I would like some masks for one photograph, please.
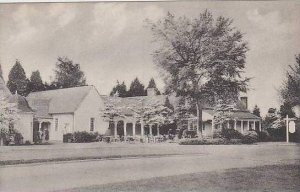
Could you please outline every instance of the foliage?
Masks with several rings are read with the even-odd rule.
[[[278,129],[284,126],[284,121],[282,120],[280,115],[275,108],[270,108],[268,111],[268,112],[263,121],[263,129],[267,130],[268,129]]]
[[[1,64],[0,62],[0,78],[3,78],[3,74]]]
[[[287,114],[289,118],[291,118],[295,117],[295,114],[293,110],[291,105],[290,104],[285,102],[286,103],[284,103],[280,106],[280,110],[279,113],[281,117],[281,118],[285,118]]]
[[[97,132],[93,133],[93,132],[91,133],[84,131],[80,132],[74,132],[73,136],[74,138],[74,142],[77,143],[83,143],[94,142],[99,141],[100,136],[101,137]]]
[[[45,86],[40,75],[40,73],[37,69],[37,71],[33,71],[31,75],[30,80],[28,86],[28,90],[29,94],[31,92],[41,91],[45,90]]]
[[[258,133],[257,135],[256,131],[246,131],[243,133],[242,142],[244,144],[250,144],[258,142]]]
[[[245,91],[247,87],[248,78],[243,78],[241,74],[244,72],[246,53],[248,51],[247,44],[243,40],[243,34],[232,26],[232,20],[221,16],[215,20],[210,12],[206,10],[205,12],[200,14],[198,18],[190,19],[183,17],[177,18],[170,13],[164,18],[155,23],[149,22],[150,27],[153,33],[154,38],[160,47],[153,53],[155,63],[160,68],[166,84],[166,89],[167,93],[174,92],[178,95],[191,98],[200,106],[197,110],[201,111],[201,100],[213,104],[219,99],[230,102],[238,100],[239,91]]]
[[[24,136],[23,138],[22,134],[15,130],[14,135],[13,133],[14,137],[14,141],[15,145],[19,145],[23,144],[23,142]]]
[[[241,140],[239,139],[234,139],[230,140],[222,138],[209,139],[197,138],[195,139],[185,139],[180,141],[179,144],[182,145],[226,145],[237,144],[241,144]]]
[[[277,129],[270,128],[266,129],[270,137],[270,140],[273,141],[285,141],[286,137],[286,128],[283,126]]]
[[[235,139],[242,139],[243,137],[243,136],[239,131],[232,129],[223,128],[221,132],[222,137],[228,139],[228,140]]]
[[[110,97],[108,97],[107,100],[104,101],[104,108],[101,110],[100,115],[105,119],[103,120],[110,121],[114,121],[115,118],[120,117],[125,118],[125,116],[122,112],[122,111],[124,108],[125,107],[121,107],[120,103],[121,105],[122,100],[120,100]]]
[[[63,142],[65,143],[74,142],[74,134],[72,133],[66,133],[68,134],[64,134],[63,137]]]
[[[56,65],[55,76],[55,80],[51,83],[57,87],[55,88],[67,88],[71,87],[82,86],[86,85],[86,79],[83,71],[80,70],[80,65],[75,63],[73,63],[73,61],[66,57],[59,57],[57,62]]]
[[[138,78],[135,78],[133,82],[132,80],[130,87],[128,91],[128,96],[130,97],[141,96],[145,96],[146,94],[145,95],[144,85],[140,82]]]
[[[272,137],[270,135],[267,131],[263,131],[259,132],[258,130],[257,135],[258,133],[258,139],[261,143],[262,142],[272,141]]]
[[[280,90],[280,94],[283,101],[283,103],[289,103],[292,107],[298,105],[300,105],[300,55],[299,53],[296,57],[296,62],[294,66],[289,65],[290,70],[286,72],[286,80],[284,81],[282,86]]]
[[[256,116],[260,117],[260,110],[258,106],[256,104],[252,112],[252,114],[256,115]]]
[[[161,94],[156,85],[154,78],[151,78],[148,84],[147,89],[150,88],[154,88],[156,92],[157,95],[160,95]]]
[[[12,68],[9,73],[7,84],[7,86],[11,92],[11,93],[15,93],[17,91],[19,95],[26,96],[28,93],[28,85],[29,81],[26,76],[25,72],[22,66],[18,60],[17,60],[15,64]]]
[[[116,96],[123,97],[127,97],[128,93],[127,94],[127,90],[124,80],[121,85],[120,83],[119,85],[119,81],[117,81],[117,85],[114,87],[113,88],[111,92],[110,91],[110,96]]]
[[[224,104],[222,101],[223,100],[219,100],[217,104],[214,108],[214,121],[215,125],[220,125],[221,127],[225,127],[225,123],[229,120],[232,119],[232,114],[234,109],[233,105]]]

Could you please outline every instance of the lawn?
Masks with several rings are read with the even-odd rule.
[[[276,191],[280,192],[287,191],[291,192],[294,191],[300,191],[300,164],[291,164],[289,165],[270,165],[251,168],[235,169],[231,169],[223,171],[203,173],[198,173],[175,176],[163,177],[118,183],[87,187],[68,190],[70,192],[94,192],[99,191],[103,192],[122,191],[135,191],[139,192],[154,191],[168,192],[183,191],[212,191],[216,192],[233,191]]]

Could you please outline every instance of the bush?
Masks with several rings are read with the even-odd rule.
[[[243,135],[238,131],[233,129],[227,129],[223,128],[221,133],[222,137],[230,140],[233,139],[242,139]]]
[[[180,141],[179,144],[182,145],[226,145],[237,144],[241,144],[241,140],[239,139],[233,139],[231,140],[219,138],[212,139],[208,139],[196,138],[194,139],[185,139]]]
[[[93,133],[94,132],[90,133],[85,131],[81,132],[68,133],[63,135],[63,142],[67,142],[82,143],[95,142],[102,141],[103,138],[104,137],[97,132]]]
[[[14,142],[16,145],[20,145],[23,144],[23,137],[21,133],[15,131],[14,138]]]
[[[264,131],[258,132],[260,131],[257,132],[258,136],[258,141],[263,142],[273,141],[272,140],[272,139],[268,133],[269,132]]]
[[[26,140],[24,144],[25,145],[31,145],[31,142],[28,140]]]
[[[258,134],[254,131],[246,131],[243,136],[242,139],[242,143],[245,144],[252,144],[258,142]]]
[[[277,129],[272,128],[268,128],[267,131],[270,136],[271,141],[285,141],[286,137],[286,132],[285,127],[281,127]]]
[[[63,137],[63,142],[65,143],[69,143],[74,141],[74,135],[71,133],[66,133],[68,134],[64,134]]]

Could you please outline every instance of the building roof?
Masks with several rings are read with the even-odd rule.
[[[134,111],[132,110],[140,108],[143,106],[153,103],[157,103],[164,104],[165,100],[167,96],[165,95],[160,95],[146,96],[126,97],[124,98],[120,97],[116,97],[106,96],[102,95],[101,97],[103,98],[104,102],[108,102],[112,104],[114,106],[118,106],[118,107],[124,115],[130,116],[134,115]]]
[[[11,95],[9,98],[9,103],[16,103],[17,107],[17,109],[21,112],[34,112],[30,106],[29,105],[25,97],[21,96],[22,95],[14,94],[16,95]]]
[[[92,86],[80,86],[82,87],[77,87],[60,89],[52,90],[37,92],[30,93],[27,97],[29,104],[32,108],[36,110],[37,114],[37,116],[44,117],[49,117],[49,114],[71,113],[75,112],[81,103],[88,94],[90,90],[95,88]]]
[[[231,116],[231,118],[236,119],[242,119],[240,120],[245,119],[245,120],[248,119],[261,119],[261,118],[253,114],[246,110],[233,110]],[[212,116],[214,115],[214,110],[210,109],[204,109],[203,111],[207,113]]]

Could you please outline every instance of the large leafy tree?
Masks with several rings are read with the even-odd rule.
[[[33,71],[31,75],[29,84],[28,85],[29,92],[32,92],[41,91],[45,90],[45,86],[43,82],[39,71],[37,70],[38,71]]]
[[[286,79],[283,83],[282,87],[280,91],[281,97],[283,101],[283,103],[285,103],[291,106],[292,107],[298,105],[300,105],[300,55],[299,53],[296,57],[296,62],[294,66],[291,66],[290,64],[289,68],[290,70],[286,72]]]
[[[177,18],[173,15],[169,13],[166,17],[156,22],[149,22],[155,40],[159,47],[153,54],[156,65],[160,68],[165,80],[167,92],[175,92],[177,95],[192,99],[197,107],[198,125],[198,131],[201,123],[202,114],[202,103],[207,102],[214,106],[220,99],[224,103],[230,104],[236,102],[241,91],[246,91],[249,79],[242,76],[245,66],[246,53],[248,50],[247,44],[243,39],[243,34],[232,25],[234,20],[220,16],[215,20],[210,12],[206,10],[196,18],[192,19],[185,17],[181,17]]]
[[[145,96],[144,86],[145,87],[141,82],[140,82],[138,78],[135,78],[132,82],[128,91],[128,95],[129,97],[140,96]]]
[[[86,79],[83,71],[81,71],[80,66],[79,64],[73,63],[73,61],[66,57],[59,57],[57,63],[56,62],[55,76],[55,80],[51,83],[57,87],[55,88],[66,88],[73,87],[82,86],[86,85]]]
[[[127,97],[127,88],[124,81],[123,81],[121,85],[119,82],[120,81],[117,81],[117,85],[114,87],[113,88],[111,92],[110,91],[110,96],[112,96],[116,95],[120,97]]]
[[[17,60],[15,64],[12,68],[9,73],[8,79],[7,86],[12,93],[14,93],[17,91],[19,95],[26,96],[28,93],[28,85],[29,81],[26,76],[26,74],[22,66],[18,60]]]

